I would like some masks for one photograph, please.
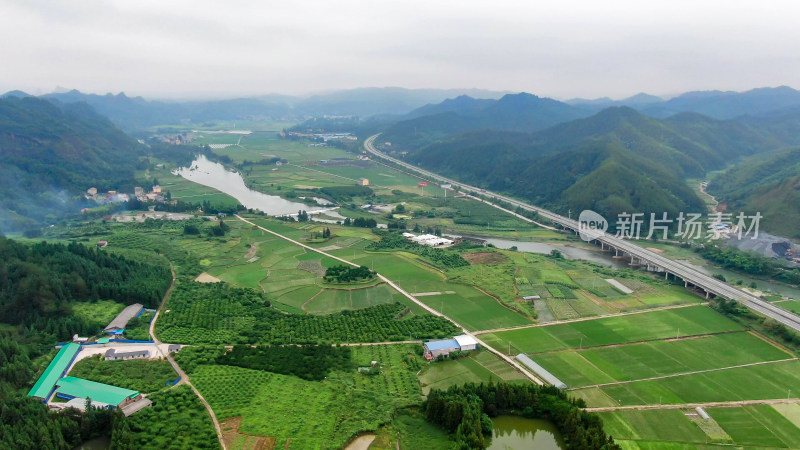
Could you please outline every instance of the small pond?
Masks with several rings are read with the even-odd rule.
[[[492,440],[487,446],[488,450],[534,449],[539,450],[562,450],[566,447],[560,434],[554,425],[546,420],[531,419],[515,416],[501,416],[492,419],[494,427]]]

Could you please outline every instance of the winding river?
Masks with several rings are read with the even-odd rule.
[[[190,166],[176,169],[173,173],[193,182],[216,189],[236,199],[246,208],[259,210],[271,216],[296,215],[300,210],[304,210],[311,214],[324,213],[329,216],[338,216],[334,208],[327,206],[305,204],[284,199],[278,196],[265,194],[251,189],[247,187],[240,173],[228,170],[221,164],[209,160],[201,154]]]

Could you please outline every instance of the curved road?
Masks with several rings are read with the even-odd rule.
[[[759,298],[686,265],[600,230],[588,230],[584,229],[579,232],[589,236],[591,240],[598,241],[625,253],[641,261],[645,261],[663,271],[679,277],[689,283],[717,296],[738,301],[752,310],[775,320],[796,331],[800,331],[800,317]],[[374,142],[380,133],[371,136],[364,141],[364,149],[373,155],[413,171],[433,181],[450,184],[464,190],[478,192],[480,195],[502,201],[523,209],[534,212],[552,222],[578,232],[579,222],[541,208],[535,207],[512,198],[450,179],[389,156],[375,149]]]

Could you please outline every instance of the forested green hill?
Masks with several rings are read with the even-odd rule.
[[[800,136],[788,132],[796,122],[787,117],[781,122],[757,120],[720,121],[692,113],[685,113],[666,120],[653,119],[627,107],[613,107],[588,118],[566,122],[533,134],[496,131],[477,131],[438,141],[410,153],[407,158],[415,163],[491,189],[512,193],[528,199],[536,204],[565,213],[569,210],[593,209],[611,219],[621,212],[668,213],[673,216],[680,212],[703,212],[705,207],[693,190],[686,185],[686,177],[701,177],[709,171],[719,169],[740,158],[799,142]]]
[[[385,130],[381,139],[404,150],[415,149],[438,140],[449,138],[466,132],[486,129],[519,132],[532,132],[542,130],[554,125],[587,116],[587,112],[562,102],[525,93],[506,95],[498,100],[478,100],[462,97],[444,102],[438,105],[428,105],[410,113],[407,120],[401,120]]]
[[[0,238],[0,323],[33,328],[40,337],[49,335],[53,341],[67,339],[75,333],[94,334],[107,324],[81,318],[72,314],[72,309],[76,302],[87,302],[105,299],[110,299],[127,304],[141,303],[147,307],[157,307],[172,278],[166,260],[159,258],[148,261],[122,256],[78,243],[62,244],[39,243],[27,245],[5,238]]]
[[[111,190],[132,191],[135,165],[146,149],[83,103],[70,104],[59,107],[49,102],[31,97],[25,98],[10,97],[0,100],[0,230],[20,229],[57,216],[64,211],[76,212],[79,207],[74,197],[90,187],[97,187],[100,191]]]

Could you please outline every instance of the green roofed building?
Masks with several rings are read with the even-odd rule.
[[[56,381],[57,386],[56,395],[63,398],[89,398],[93,401],[104,403],[116,407],[122,407],[136,400],[140,397],[140,393],[136,391],[96,382],[78,378],[67,376]]]
[[[57,382],[66,372],[81,348],[79,344],[71,343],[63,346],[29,392],[28,396],[39,398],[45,401],[49,399]]]

